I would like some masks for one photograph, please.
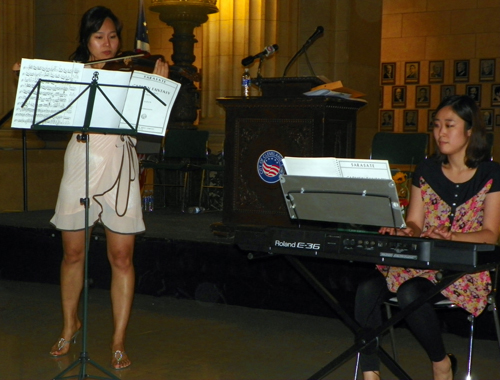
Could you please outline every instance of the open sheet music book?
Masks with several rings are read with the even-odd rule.
[[[317,157],[285,157],[282,161],[285,170],[288,175],[299,176],[325,177],[338,178],[352,178],[375,179],[392,179],[388,160],[357,159],[351,158]]]
[[[176,82],[160,76],[139,71],[130,72],[92,69],[86,67],[81,63],[31,59],[22,60],[12,124],[12,128],[28,129],[47,118],[42,124],[62,127],[84,127],[89,91],[87,90],[78,100],[65,111],[51,118],[51,116],[64,109],[89,86],[95,73],[98,73],[98,84],[113,105],[134,128],[138,122],[137,132],[151,135],[164,136],[166,131],[171,110],[181,85]],[[123,129],[125,133],[131,129],[99,91],[97,91],[89,128]],[[39,92],[35,91],[23,106],[29,95],[40,79],[42,80]],[[148,92],[143,90],[145,86],[166,104],[163,104]],[[38,96],[38,101],[35,121],[32,121]],[[105,85],[122,86],[133,86],[133,88],[121,87],[110,87]],[[141,99],[144,92],[144,99],[141,110]],[[80,84],[71,84],[65,82],[77,82]]]

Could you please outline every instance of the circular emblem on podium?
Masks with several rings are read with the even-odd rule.
[[[257,167],[257,171],[260,178],[265,182],[270,184],[278,182],[280,173],[282,173],[282,162],[283,156],[279,152],[272,150],[268,150],[261,154],[258,160]]]

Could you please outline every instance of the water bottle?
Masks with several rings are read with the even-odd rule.
[[[250,75],[249,70],[248,68],[245,68],[245,70],[242,76],[242,97],[246,97],[246,98],[250,97],[250,93],[251,79]]]
[[[153,191],[149,190],[145,190],[143,194],[142,201],[142,207],[144,212],[152,212],[154,209],[154,202]]]
[[[150,191],[150,193],[148,201],[148,211],[150,212],[154,211],[154,198],[153,191]]]
[[[201,207],[189,207],[187,210],[189,214],[199,214],[203,212],[204,212],[205,208]]]

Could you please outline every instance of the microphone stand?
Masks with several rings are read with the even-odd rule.
[[[261,69],[263,62],[265,58],[263,55],[260,59],[258,68],[257,72],[257,76],[255,80],[252,82],[260,89],[262,81]]]
[[[285,77],[289,69],[294,62],[298,59],[300,55],[305,54],[308,64],[312,73],[314,74],[313,70],[306,52],[307,50],[312,44],[319,36],[319,35],[314,36],[316,37],[312,36],[309,40],[308,39],[298,52],[294,55],[285,68],[282,77]]]

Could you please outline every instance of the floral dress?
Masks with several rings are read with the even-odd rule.
[[[478,231],[482,229],[484,213],[484,204],[487,193],[500,191],[500,165],[495,162],[482,162],[471,179],[464,183],[453,183],[442,173],[441,164],[431,159],[426,159],[415,171],[413,177],[413,184],[419,187],[424,205],[425,217],[423,230],[440,225],[450,226],[451,231],[465,233]],[[491,279],[488,271],[471,274],[467,274],[443,290],[441,294],[476,317],[487,307],[487,297],[491,290]],[[379,265],[378,269],[386,276],[388,287],[391,292],[396,292],[402,283],[413,277],[424,277],[436,284],[437,271],[385,266]]]

